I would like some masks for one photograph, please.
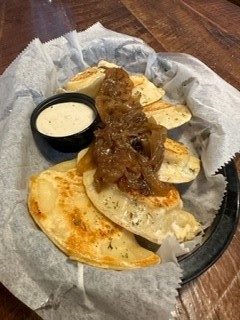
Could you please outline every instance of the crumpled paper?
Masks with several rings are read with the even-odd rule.
[[[163,87],[166,91],[165,99],[172,102],[187,103],[193,114],[192,120],[180,128],[171,130],[170,136],[183,142],[196,154],[201,157],[203,169],[198,178],[192,183],[180,186],[185,209],[193,213],[206,228],[211,224],[221,204],[226,185],[224,177],[216,172],[230,160],[239,149],[240,137],[237,133],[240,125],[240,117],[237,110],[240,100],[240,93],[224,81],[202,63],[193,57],[185,54],[156,53],[140,39],[117,33],[104,28],[101,24],[97,23],[87,30],[79,33],[74,31],[44,44],[38,39],[33,40],[28,46],[8,68],[0,78],[1,105],[0,110],[0,185],[1,189],[0,200],[1,219],[0,224],[0,269],[1,281],[16,296],[45,319],[130,319],[169,319],[176,303],[177,290],[180,286],[182,272],[176,261],[175,254],[167,254],[163,264],[145,269],[118,272],[111,270],[104,270],[71,261],[53,245],[51,241],[37,228],[28,213],[26,202],[29,176],[49,167],[50,163],[38,150],[33,140],[29,122],[32,111],[39,102],[55,93],[57,88],[63,86],[68,79],[81,70],[96,64],[102,58],[124,67],[127,71],[145,73],[155,84]],[[63,160],[64,154],[58,154],[55,160]]]

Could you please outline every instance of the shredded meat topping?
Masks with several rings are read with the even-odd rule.
[[[96,98],[96,106],[104,127],[95,130],[95,141],[93,149],[93,156],[97,167],[95,175],[95,182],[99,190],[107,183],[116,183],[121,190],[126,192],[137,191],[145,195],[159,194],[164,195],[168,193],[168,184],[159,181],[156,174],[160,167],[163,159],[164,149],[164,142],[166,138],[167,129],[149,121],[143,111],[139,101],[141,97],[133,97],[132,92],[133,84],[128,75],[122,68],[110,68],[106,70],[106,77]]]

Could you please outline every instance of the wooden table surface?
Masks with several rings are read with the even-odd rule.
[[[193,0],[88,0],[20,0],[0,0],[0,75],[33,38],[38,37],[43,42],[59,36],[74,29],[81,31],[98,21],[102,23],[107,28],[141,38],[157,51],[178,52],[185,52],[193,55],[205,63],[224,79],[236,88],[240,90],[240,1],[210,0],[197,1]],[[176,308],[176,319],[212,319],[227,320],[240,319],[240,226],[228,248],[217,262],[202,275],[180,289],[178,301]],[[11,294],[5,287],[0,285],[0,319],[40,319],[37,315]],[[239,156],[236,160],[239,169]]]

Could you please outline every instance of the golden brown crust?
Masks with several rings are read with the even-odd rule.
[[[145,196],[136,192],[129,193],[123,192],[113,184],[107,186],[99,192],[97,192],[94,182],[94,170],[89,171],[83,173],[83,182],[89,197],[97,209],[110,219],[127,230],[157,244],[162,244],[165,238],[170,235],[175,237],[179,241],[189,240],[193,238],[201,231],[201,227],[194,217],[194,216],[189,213],[182,210],[182,201],[176,188],[172,185],[170,190],[166,196]]]
[[[159,263],[160,259],[159,256],[139,246],[132,234],[114,223],[97,211],[87,196],[82,181],[82,177],[76,174],[76,169],[71,169],[66,172],[60,172],[52,170],[46,170],[39,175],[31,178],[29,186],[29,196],[28,201],[29,211],[32,217],[42,230],[53,242],[59,248],[72,259],[99,267],[117,269],[117,270],[144,267]]]

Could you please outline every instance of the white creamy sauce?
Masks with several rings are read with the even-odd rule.
[[[68,136],[79,132],[83,130],[89,126],[95,119],[95,114],[93,110],[85,104],[76,102],[66,102],[53,105],[43,110],[39,115],[36,122],[36,126],[39,131],[44,134],[49,136],[58,137]]]

